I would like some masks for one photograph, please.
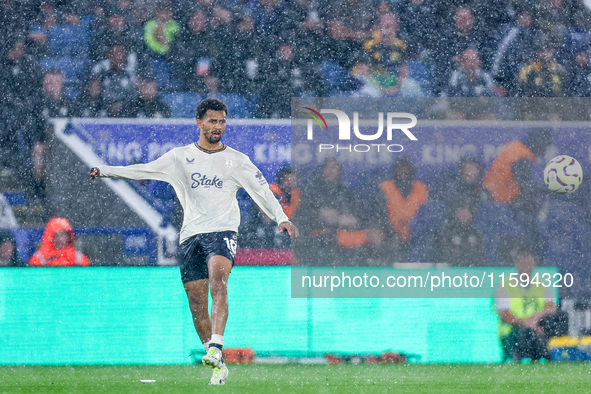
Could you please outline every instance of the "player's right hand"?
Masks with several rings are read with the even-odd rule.
[[[280,223],[278,227],[280,232],[283,233],[281,232],[287,231],[290,237],[293,238],[297,238],[299,235],[299,229],[289,221],[285,221],[285,222]]]
[[[101,174],[99,168],[95,167],[92,167],[90,171],[90,176],[93,180],[94,179]]]

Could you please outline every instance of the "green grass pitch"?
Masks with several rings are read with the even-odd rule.
[[[503,393],[591,393],[591,364],[584,363],[503,365],[420,365],[416,364],[362,365],[301,365],[297,364],[277,365],[260,364],[242,365],[230,365],[230,375],[224,387],[207,386],[211,371],[203,366],[58,366],[53,367],[31,366],[0,366],[0,393],[187,393],[210,392],[237,393],[398,393],[466,393],[470,392]],[[152,383],[143,383],[139,380],[156,380]]]

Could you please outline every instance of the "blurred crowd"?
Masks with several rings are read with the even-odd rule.
[[[4,0],[0,5],[0,22],[4,35],[0,47],[2,95],[0,99],[0,168],[27,168],[20,178],[28,179],[36,197],[44,199],[45,143],[50,126],[47,120],[53,117],[170,117],[171,109],[162,98],[161,92],[188,92],[200,95],[236,94],[256,103],[255,117],[290,117],[290,97],[311,96],[393,96],[408,97],[439,96],[462,97],[487,96],[531,97],[591,96],[591,68],[589,60],[591,18],[588,9],[579,0],[503,0],[491,3],[482,1],[379,0],[157,0],[64,1],[56,0]]]
[[[428,262],[470,267],[495,265],[512,266],[518,253],[527,250],[538,262],[548,262],[577,276],[579,289],[590,288],[586,265],[590,250],[585,234],[591,234],[591,222],[588,216],[588,187],[568,197],[550,193],[544,185],[538,183],[534,176],[536,161],[544,156],[553,142],[550,129],[541,128],[532,131],[524,139],[507,142],[489,166],[485,167],[477,157],[467,156],[460,161],[455,171],[437,171],[426,179],[418,179],[414,162],[402,154],[389,169],[360,171],[368,174],[361,187],[352,188],[344,177],[342,164],[335,158],[328,158],[312,173],[308,171],[294,188],[296,171],[284,168],[273,185],[276,195],[287,204],[291,216],[300,229],[302,234],[293,244],[299,262],[306,265],[339,266],[377,265],[390,267],[393,262]],[[287,239],[276,241],[275,225],[268,219],[260,219],[260,213],[246,222],[241,232],[241,245],[246,247],[262,244],[257,234],[268,234],[265,247],[280,247]]]
[[[236,94],[256,103],[255,117],[290,117],[291,97],[319,96],[474,97],[591,97],[591,67],[589,63],[591,16],[589,9],[579,0],[436,1],[432,0],[113,0],[107,1],[5,0],[0,3],[0,24],[4,33],[0,48],[0,87],[0,175],[11,173],[27,184],[28,199],[45,200],[45,153],[51,129],[50,117],[171,117],[171,110],[161,93],[186,92],[199,95]],[[358,229],[365,218],[355,213],[357,200],[347,193],[330,202],[334,205],[313,215],[310,221],[344,227],[334,240],[343,245],[379,245],[396,233],[396,242],[385,242],[399,253],[408,253],[408,217],[414,217],[421,202],[428,200],[429,187],[411,183],[414,175],[413,163],[400,161],[392,171],[392,180],[379,185],[378,194],[386,222],[379,228]],[[298,205],[315,204],[339,185],[340,168],[337,161],[328,161],[319,172],[316,190],[306,199],[298,194],[295,199]],[[451,227],[472,220],[476,213],[461,197],[448,206]],[[522,203],[520,216],[531,237],[536,238],[534,226],[527,223],[529,203]],[[413,203],[400,212],[388,211],[387,206],[403,202],[411,194]],[[474,169],[464,170],[483,178],[483,168],[477,161],[463,164]],[[435,237],[435,245],[450,244],[444,237],[450,231],[443,231]],[[293,196],[284,189],[280,198],[293,204]],[[466,116],[451,109],[446,116],[457,119]],[[434,257],[445,261],[449,252],[438,250]],[[275,239],[276,234],[259,232],[261,238]],[[481,249],[470,247],[468,252],[480,257]],[[256,213],[252,217],[264,224],[266,218]],[[321,225],[311,225],[310,232],[321,230]],[[283,172],[276,183],[290,177]],[[319,243],[325,237],[323,231],[316,237]],[[483,197],[487,188],[478,188]],[[304,207],[299,212],[314,212]]]

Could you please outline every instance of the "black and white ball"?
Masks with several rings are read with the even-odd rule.
[[[583,177],[583,172],[580,163],[575,159],[566,155],[562,155],[555,157],[548,162],[544,170],[544,180],[549,190],[561,194],[568,194],[574,192],[578,188],[582,181]]]

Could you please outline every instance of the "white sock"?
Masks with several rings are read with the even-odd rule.
[[[203,347],[204,347],[206,353],[207,353],[209,349],[210,341],[203,343]]]
[[[213,334],[209,342],[211,344],[215,343],[223,346],[223,335]]]

